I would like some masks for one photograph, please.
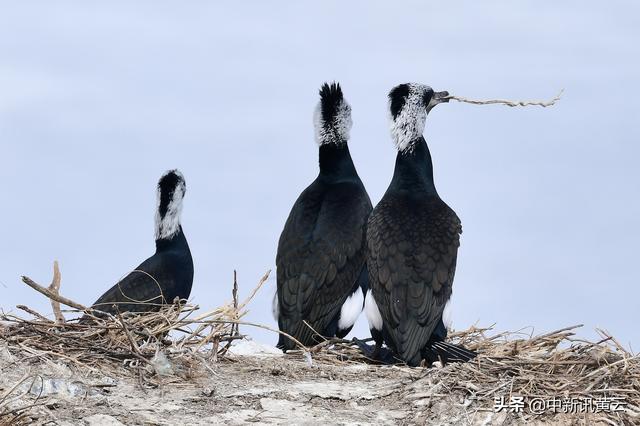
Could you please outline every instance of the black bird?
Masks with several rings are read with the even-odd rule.
[[[160,310],[161,305],[172,303],[175,298],[187,299],[191,291],[194,271],[191,253],[180,223],[182,204],[186,189],[185,181],[179,170],[170,170],[160,178],[157,188],[156,228],[155,232],[156,252],[106,292],[91,306],[95,309],[112,314],[118,311],[144,312]]]
[[[389,104],[391,116],[391,133],[398,150],[393,178],[385,194],[370,216],[367,231],[367,262],[371,291],[366,297],[365,307],[377,353],[383,341],[402,360],[412,366],[419,365],[424,358],[428,361],[465,361],[474,357],[476,353],[444,342],[447,332],[442,320],[442,313],[451,295],[460,235],[462,231],[460,220],[454,211],[439,197],[434,184],[432,162],[427,143],[422,136],[427,114],[438,103],[447,102],[448,91],[435,93],[430,87],[418,84],[401,84],[389,92]]]
[[[293,206],[280,237],[276,259],[277,269],[277,289],[274,311],[280,330],[289,334],[305,345],[312,345],[319,342],[310,327],[323,336],[331,337],[335,336],[344,337],[349,332],[363,308],[367,284],[365,257],[366,222],[372,208],[369,197],[355,169],[347,144],[352,123],[350,107],[343,97],[342,90],[337,83],[323,85],[320,91],[320,101],[315,112],[315,132],[319,150],[319,175],[301,194]],[[281,335],[277,346],[286,351],[295,347],[294,342]]]

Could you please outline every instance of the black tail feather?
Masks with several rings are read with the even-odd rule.
[[[471,360],[477,356],[477,352],[459,346],[441,341],[433,343],[427,347],[427,356],[425,357],[431,361],[440,360],[445,363],[452,362],[466,362]]]

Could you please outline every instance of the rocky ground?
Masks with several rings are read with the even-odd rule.
[[[204,370],[182,371],[168,365],[167,375],[151,382],[141,373],[137,376],[124,366],[101,372],[82,373],[62,362],[41,361],[39,357],[10,351],[0,343],[0,398],[5,410],[30,406],[16,422],[55,425],[117,425],[300,424],[378,425],[427,424],[447,425],[574,424],[598,424],[588,415],[534,417],[504,412],[495,413],[490,403],[480,404],[458,391],[452,392],[433,382],[430,370],[391,366],[374,366],[363,364],[343,365],[281,356],[275,349],[244,341],[226,359],[216,362],[208,362]],[[0,421],[10,422],[6,414]],[[455,364],[444,368],[455,370]]]

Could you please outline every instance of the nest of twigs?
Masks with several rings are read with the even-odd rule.
[[[531,420],[543,415],[567,414],[579,418],[590,418],[595,424],[597,420],[605,424],[640,424],[640,357],[627,350],[613,337],[603,330],[597,330],[601,337],[598,341],[592,342],[576,337],[574,331],[582,325],[578,325],[536,336],[509,332],[489,335],[490,329],[475,328],[451,334],[451,340],[481,353],[473,362],[453,365],[430,372],[426,378],[430,393],[459,392],[464,394],[466,403],[472,403],[476,409],[496,412],[505,411],[525,421]]]
[[[576,337],[574,332],[581,324],[536,336],[515,332],[492,333],[493,327],[485,328],[472,327],[464,331],[449,333],[449,341],[479,352],[478,357],[471,362],[450,364],[440,368],[425,368],[419,372],[419,379],[407,387],[404,395],[409,399],[434,400],[448,396],[463,399],[462,405],[469,412],[502,412],[526,422],[544,416],[566,415],[587,418],[607,424],[640,424],[640,355],[633,354],[604,330],[596,330],[601,338],[594,342]],[[304,351],[290,351],[289,356],[307,361],[334,365],[376,362],[364,356],[354,341],[330,339]],[[416,368],[404,367],[405,371],[414,376]],[[424,401],[421,405],[431,405],[431,401]]]
[[[412,379],[403,384],[402,397],[413,401],[422,399],[428,401],[415,406],[429,408],[438,399],[457,398],[467,412],[508,412],[509,416],[525,420],[566,412],[584,417],[584,412],[592,415],[591,419],[611,424],[640,424],[640,357],[627,350],[612,336],[600,329],[601,340],[591,342],[575,337],[576,326],[537,336],[526,335],[521,332],[494,334],[491,328],[471,328],[465,331],[450,333],[449,340],[480,353],[475,360],[462,364],[450,364],[440,368],[413,368],[394,365],[392,373],[387,366],[375,366],[376,361],[367,358],[353,341],[340,339],[323,339],[314,347],[288,351],[286,358],[302,369],[319,366],[337,368],[350,364],[368,364],[368,369],[377,369],[377,374],[390,374]],[[50,298],[56,319],[52,320],[25,306],[17,307],[30,314],[29,320],[10,314],[0,314],[0,341],[4,341],[4,348],[23,363],[60,363],[80,372],[118,375],[133,373],[143,388],[160,386],[168,380],[187,380],[209,374],[213,362],[228,359],[227,350],[233,340],[242,339],[238,326],[243,324],[278,331],[266,326],[242,321],[249,303],[268,277],[268,272],[244,302],[238,302],[235,278],[232,301],[219,308],[200,314],[197,305],[177,303],[163,307],[160,311],[142,314],[93,315],[95,320],[84,323],[65,319],[59,303],[74,307],[74,314],[93,314],[92,310],[60,295],[59,271],[55,267],[54,279],[50,287],[43,287],[24,277],[25,283]],[[29,409],[39,404],[39,397],[26,403],[18,394],[19,387],[35,377],[27,376],[0,395],[0,426],[23,422]],[[531,405],[533,401],[545,403],[543,412]]]
[[[28,319],[5,313],[0,313],[0,341],[5,342],[7,350],[27,362],[62,363],[85,374],[94,372],[101,374],[122,368],[138,376],[141,387],[157,387],[167,375],[188,379],[209,368],[208,364],[224,357],[232,342],[244,337],[239,331],[239,324],[254,325],[241,320],[248,313],[247,306],[259,289],[267,281],[270,271],[265,274],[246,300],[239,302],[237,296],[237,281],[234,273],[232,301],[216,309],[199,314],[199,306],[180,301],[160,307],[157,312],[106,314],[84,306],[70,299],[60,295],[60,274],[55,262],[53,283],[48,287],[41,286],[27,277],[23,277],[23,282],[51,299],[55,320],[50,319],[28,307],[21,305],[16,307],[32,316]],[[35,404],[14,407],[11,403],[11,396],[17,387],[32,377],[25,377],[11,389],[0,396],[0,426],[18,423],[27,409]],[[76,308],[63,312],[76,318],[67,321],[60,307],[60,303]],[[91,319],[78,322],[82,314]]]

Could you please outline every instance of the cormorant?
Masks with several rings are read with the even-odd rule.
[[[475,356],[474,352],[444,342],[447,332],[442,320],[442,313],[451,295],[462,223],[456,214],[439,196],[434,185],[432,162],[427,143],[422,136],[427,114],[438,103],[447,102],[448,92],[434,92],[432,88],[419,84],[401,84],[390,90],[389,99],[392,137],[398,150],[393,178],[385,194],[370,216],[367,228],[367,262],[371,291],[366,295],[365,310],[378,351],[383,341],[401,359],[411,366],[418,366],[424,358],[430,362],[441,359],[445,361],[467,361]]]
[[[175,298],[187,299],[191,291],[193,279],[193,263],[189,247],[180,223],[182,204],[186,189],[184,177],[178,170],[169,170],[160,178],[157,188],[157,207],[155,221],[155,234],[156,252],[105,293],[93,304],[92,308],[112,314],[126,311],[139,312],[158,311],[163,304],[172,303]]]
[[[356,171],[347,144],[352,123],[350,106],[345,100],[339,84],[325,84],[320,89],[320,101],[316,109],[314,118],[316,140],[319,145],[319,175],[301,194],[293,206],[280,237],[276,259],[277,269],[277,291],[274,302],[274,314],[277,318],[280,330],[289,334],[305,345],[313,345],[319,341],[310,327],[322,336],[331,337],[343,337],[348,334],[363,308],[365,294],[368,286],[365,258],[366,221],[372,209],[369,197]],[[284,350],[292,349],[296,346],[293,341],[280,335],[278,347]]]

